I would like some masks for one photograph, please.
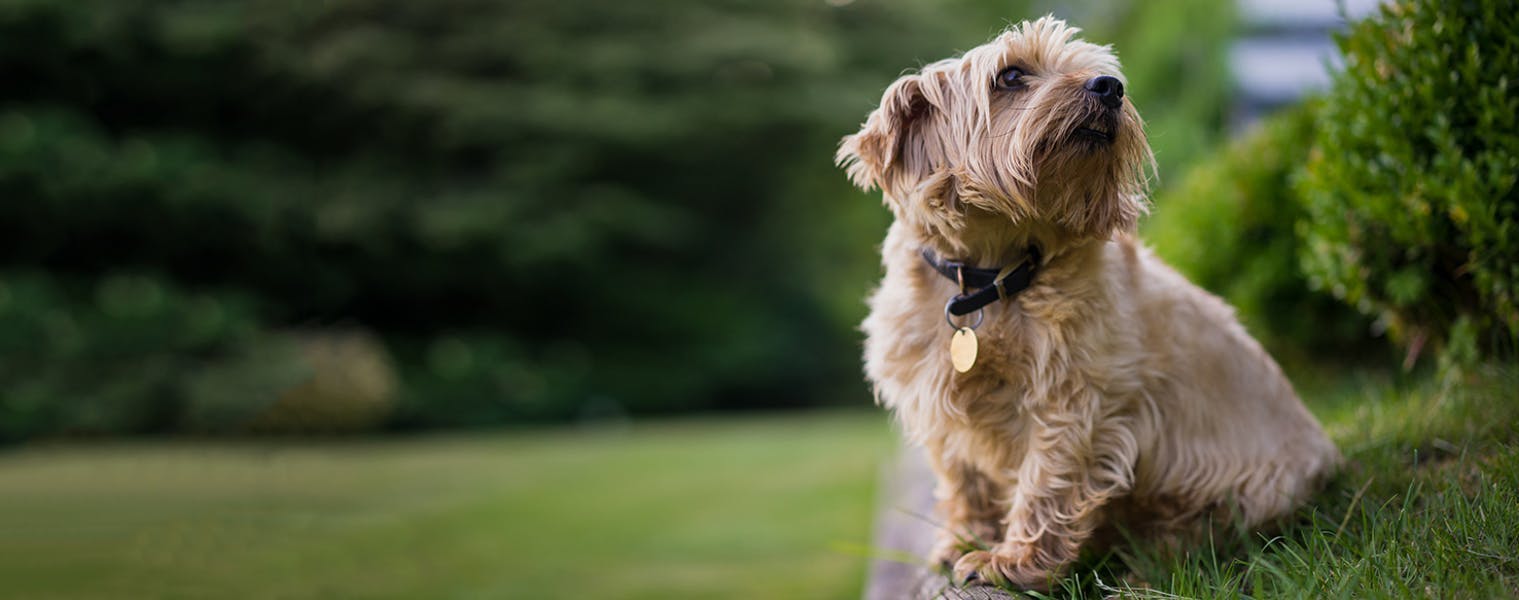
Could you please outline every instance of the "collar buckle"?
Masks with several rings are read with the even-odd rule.
[[[1009,299],[1030,286],[1040,265],[1041,255],[1037,246],[1030,246],[1022,259],[1000,269],[988,269],[969,267],[963,262],[944,260],[927,247],[921,249],[921,255],[929,266],[943,276],[953,281],[959,287],[959,294],[951,297],[946,306],[947,312],[958,316],[975,312],[993,302]]]

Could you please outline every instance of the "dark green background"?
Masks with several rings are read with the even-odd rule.
[[[398,408],[383,425],[397,427],[461,426],[711,409],[770,408],[869,402],[858,365],[861,300],[877,274],[875,249],[889,217],[876,198],[853,190],[830,162],[837,139],[853,130],[902,71],[981,43],[1011,20],[1037,17],[1052,7],[988,1],[696,1],[214,1],[0,0],[0,439],[52,433],[237,429],[300,376],[285,336],[291,331],[360,330],[379,335],[399,374]],[[1232,33],[1227,2],[1091,3],[1055,6],[1097,42],[1116,44],[1131,81],[1130,93],[1149,120],[1163,173],[1178,173],[1218,137],[1226,109],[1222,49]]]

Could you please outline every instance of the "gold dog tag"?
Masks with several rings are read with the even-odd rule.
[[[978,350],[977,338],[974,331],[968,327],[961,327],[953,334],[950,346],[950,352],[953,366],[958,373],[966,373],[974,366]]]

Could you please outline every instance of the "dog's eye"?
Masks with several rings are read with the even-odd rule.
[[[998,88],[1005,89],[1012,89],[1021,87],[1025,84],[1021,80],[1025,72],[1018,67],[1008,67],[998,72],[995,83]]]

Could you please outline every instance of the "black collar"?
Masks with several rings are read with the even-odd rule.
[[[1036,246],[1029,246],[1026,255],[1020,263],[999,269],[971,267],[962,262],[942,259],[929,248],[922,248],[921,255],[933,269],[960,286],[961,292],[950,300],[947,310],[955,316],[962,316],[980,309],[998,300],[1013,297],[1030,285],[1041,260],[1041,254]]]

